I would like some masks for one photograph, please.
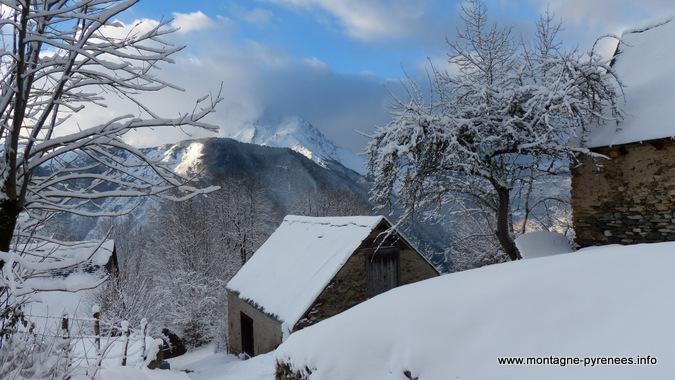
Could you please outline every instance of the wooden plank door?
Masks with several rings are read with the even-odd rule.
[[[366,259],[366,277],[367,297],[370,298],[396,287],[400,285],[400,254],[397,248],[392,247],[390,248],[380,248],[376,250],[367,250],[365,255]]]

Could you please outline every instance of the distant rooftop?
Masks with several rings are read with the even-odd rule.
[[[618,46],[613,66],[625,87],[626,102],[624,109],[627,118],[617,126],[611,122],[598,128],[590,133],[588,142],[590,147],[610,146],[656,139],[675,137],[675,22],[670,19],[646,27],[625,31]]]

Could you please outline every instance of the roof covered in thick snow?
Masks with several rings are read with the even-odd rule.
[[[609,146],[664,138],[675,137],[675,108],[672,103],[675,97],[675,21],[668,21],[640,29],[624,32],[615,57],[614,68],[625,87],[626,104],[624,110],[626,114],[625,120],[618,125],[610,123],[595,130],[589,136],[589,147]]]
[[[13,294],[18,295],[30,294],[31,302],[26,306],[26,311],[32,321],[36,322],[36,326],[46,327],[47,323],[45,318],[60,317],[64,313],[81,317],[90,317],[91,313],[85,305],[84,300],[89,291],[107,279],[106,265],[110,263],[115,253],[115,244],[113,239],[103,241],[65,242],[61,244],[50,242],[34,241],[26,245],[21,245],[14,250],[7,253],[0,252],[0,258],[17,260],[25,269],[36,271],[35,275],[28,277],[24,282],[14,284]]]
[[[380,216],[320,217],[286,216],[278,228],[229,282],[227,288],[238,293],[240,298],[253,302],[263,309],[266,313],[276,315],[288,330],[292,328],[346,262],[352,254],[381,222],[386,219]]]

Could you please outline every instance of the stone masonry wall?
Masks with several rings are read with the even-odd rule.
[[[411,249],[406,249],[402,250],[401,249],[400,264],[401,271],[400,276],[401,285],[405,285],[439,276],[438,271],[415,251]]]
[[[348,260],[301,319],[296,324],[292,330],[296,331],[324,320],[367,300],[366,287],[366,259],[365,254],[356,252]],[[439,275],[435,268],[431,265],[414,250],[399,240],[397,244],[400,250],[400,286],[431,278]],[[375,236],[382,231],[375,231]]]
[[[301,319],[296,324],[292,330],[296,331],[319,322],[350,308],[366,300],[366,277],[365,258],[361,255],[353,254],[321,293],[317,299]]]
[[[597,148],[593,150],[611,159],[598,159],[599,168],[588,155],[581,158],[582,165],[573,169],[572,186],[572,198],[573,222],[577,237],[575,242],[581,246],[612,244],[626,244],[652,242],[675,241],[675,140],[655,140],[650,142],[626,144],[614,147]]]

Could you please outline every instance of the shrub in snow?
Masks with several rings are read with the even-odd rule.
[[[165,327],[162,331],[162,334],[164,342],[164,348],[162,354],[163,358],[169,358],[176,357],[182,355],[187,352],[184,342],[174,333]]]
[[[79,372],[77,367],[73,365],[73,359],[71,353],[73,342],[68,336],[59,337],[50,335],[46,331],[38,332],[34,324],[30,324],[30,330],[15,331],[11,336],[4,337],[0,350],[0,379],[67,379]]]
[[[294,370],[290,364],[283,362],[276,361],[276,369],[275,380],[308,380],[312,372],[307,366],[301,370]]]

